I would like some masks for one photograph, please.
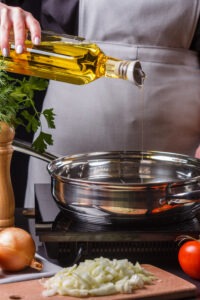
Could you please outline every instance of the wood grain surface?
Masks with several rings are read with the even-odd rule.
[[[52,300],[78,300],[82,299],[93,300],[118,300],[141,299],[154,300],[158,299],[166,300],[179,299],[189,297],[195,297],[197,290],[196,286],[185,280],[161,269],[151,265],[143,264],[142,266],[151,272],[158,278],[153,285],[149,285],[142,289],[134,291],[132,294],[120,294],[108,296],[100,297],[94,297],[80,298],[65,296],[58,296],[46,297],[42,296],[43,288],[38,280],[34,280],[4,284],[0,284],[0,300],[43,300],[47,299]]]

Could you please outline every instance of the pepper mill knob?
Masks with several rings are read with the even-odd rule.
[[[14,194],[11,180],[10,171],[11,162],[13,151],[12,143],[15,135],[15,131],[14,128],[3,122],[0,122],[0,230],[4,228],[14,226],[14,222],[15,204]]]

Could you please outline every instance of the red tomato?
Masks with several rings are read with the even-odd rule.
[[[192,240],[186,242],[181,246],[179,250],[178,257],[179,263],[183,271],[192,278],[200,280],[200,240]]]

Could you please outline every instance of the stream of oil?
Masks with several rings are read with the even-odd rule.
[[[144,130],[145,114],[145,110],[144,93],[144,87],[141,87],[140,95],[140,99],[138,100],[140,100],[141,110],[140,131],[141,143],[140,141],[141,145],[141,166],[143,165],[144,155]],[[143,177],[143,166],[141,169],[141,174],[142,172],[140,179],[142,184],[144,182]]]
[[[142,160],[143,160],[144,144],[144,126],[145,114],[145,110],[144,95],[144,87],[141,87],[141,91],[140,96],[141,94],[140,98],[141,97],[140,101],[141,103],[141,146]]]
[[[140,183],[143,183],[144,181],[145,167],[143,163],[144,163],[144,154],[145,140],[144,142],[145,136],[145,108],[144,91],[144,87],[142,86],[138,91],[138,109],[137,107],[138,115],[138,120],[139,120],[138,124],[138,128],[135,128],[135,130],[138,130],[138,138],[137,142],[135,141],[138,144],[136,145],[139,150],[140,156],[140,164],[138,168],[139,175],[138,173],[137,175],[140,179]],[[127,150],[127,149],[129,134],[127,133],[125,137],[124,135],[124,152],[128,151]],[[120,179],[121,184],[122,183],[126,183],[126,179],[124,182],[123,175]],[[132,149],[133,151],[135,150],[133,149]],[[134,180],[133,183],[135,183]]]

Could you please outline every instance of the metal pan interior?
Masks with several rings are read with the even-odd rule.
[[[98,152],[62,157],[55,160],[48,164],[48,170],[51,176],[63,181],[70,181],[80,183],[91,183],[107,185],[111,184],[117,186],[149,185],[178,182],[182,183],[200,176],[200,160],[184,155],[164,152],[152,151],[143,152],[139,151],[115,152]]]

